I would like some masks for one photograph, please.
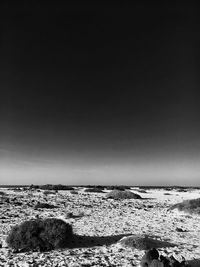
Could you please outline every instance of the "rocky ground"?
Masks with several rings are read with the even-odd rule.
[[[32,190],[0,189],[0,266],[75,266],[133,266],[138,265],[145,251],[134,247],[123,245],[119,240],[128,235],[136,235],[147,236],[159,240],[175,244],[172,246],[165,246],[157,249],[164,256],[172,255],[179,260],[183,257],[187,260],[200,259],[200,216],[181,212],[174,210],[168,210],[172,205],[187,199],[200,198],[200,190],[195,189],[182,191],[175,189],[171,190],[159,189],[150,189],[138,192],[138,188],[131,188],[131,191],[140,195],[144,199],[128,199],[118,200],[108,199],[106,196],[107,189],[102,193],[90,193],[84,192],[84,188],[76,188],[72,191],[60,191],[49,194],[41,190]],[[8,233],[12,226],[18,224],[23,221],[38,217],[43,218],[61,218],[72,225],[74,233],[81,236],[80,243],[74,247],[69,249],[55,250],[43,253],[37,252],[16,253],[7,247],[5,240]],[[36,209],[35,206],[39,202],[46,203],[56,206],[49,208],[41,208]]]

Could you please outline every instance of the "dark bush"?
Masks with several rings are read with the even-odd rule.
[[[111,190],[119,190],[123,191],[127,189],[130,189],[132,187],[128,186],[121,185],[117,186],[119,185],[115,185],[113,186],[106,186],[106,189]]]
[[[88,188],[84,190],[85,192],[98,193],[105,193],[99,188]]]
[[[78,192],[74,190],[70,191],[70,193],[76,195],[74,194],[78,194]]]
[[[108,198],[115,199],[115,200],[122,199],[141,199],[141,196],[130,191],[112,190],[114,191],[109,192],[107,195]]]
[[[40,189],[45,190],[57,190],[55,191],[60,190],[74,190],[74,189],[73,187],[59,184],[58,185],[46,184],[47,185],[43,185],[39,186]]]
[[[99,185],[98,185],[94,187],[102,190],[106,189],[105,188],[105,186]]]
[[[170,187],[165,187],[167,188],[162,188],[167,191],[172,191],[174,189]]]
[[[84,187],[89,188],[97,188],[103,190],[107,187],[106,186],[98,185],[87,185]]]
[[[51,209],[56,208],[56,206],[46,203],[38,203],[35,205],[35,209],[44,209],[42,208]]]
[[[186,189],[181,188],[177,189],[177,192],[187,192],[189,190]]]
[[[33,184],[28,188],[31,189],[39,189],[39,186],[37,185],[33,185]]]
[[[40,219],[26,221],[13,227],[10,232],[6,240],[7,244],[13,249],[17,251],[27,251],[31,250],[38,251],[45,251],[57,248],[61,248],[67,246],[68,242],[73,235],[72,226],[60,219],[50,218],[44,220]]]
[[[54,191],[61,190],[74,190],[74,188],[70,186],[59,184],[55,185],[51,184],[47,184],[45,185],[32,185],[31,184],[30,189],[35,189],[50,190],[56,190]]]
[[[180,203],[178,203],[169,208],[170,209],[178,209],[178,210],[190,213],[200,214],[200,198],[198,198],[196,199],[186,200]]]

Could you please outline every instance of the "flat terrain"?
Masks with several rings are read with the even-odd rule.
[[[187,260],[200,259],[200,215],[191,214],[169,209],[172,205],[187,199],[200,198],[200,190],[196,189],[179,190],[177,189],[168,190],[162,189],[148,189],[142,192],[137,188],[131,188],[131,191],[140,195],[144,199],[129,199],[115,200],[106,198],[107,189],[102,193],[84,192],[85,188],[78,187],[71,191],[60,191],[56,192],[52,191],[52,194],[44,194],[43,190],[22,190],[1,188],[0,203],[0,242],[2,246],[0,249],[0,266],[90,266],[132,266],[137,265],[144,254],[144,250],[124,246],[118,242],[123,237],[129,235],[135,235],[148,236],[155,239],[169,242],[175,244],[175,246],[166,246],[158,249],[161,254],[165,256],[174,255],[178,260],[183,256]],[[36,252],[14,253],[7,245],[5,241],[7,235],[12,226],[29,219],[38,218],[36,217],[45,218],[53,217],[56,218],[61,218],[72,225],[74,233],[80,236],[80,242],[76,242],[75,247],[45,252]],[[51,204],[57,207],[49,208],[36,209],[35,206],[38,202]]]

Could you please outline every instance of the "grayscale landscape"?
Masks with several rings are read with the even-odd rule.
[[[181,262],[184,258],[190,265],[185,266],[200,266],[200,245],[199,241],[200,225],[200,212],[194,210],[181,211],[173,206],[186,200],[197,199],[200,197],[200,189],[196,188],[182,188],[178,187],[166,188],[162,187],[154,188],[149,187],[145,188],[137,187],[114,189],[110,187],[101,187],[101,189],[93,187],[69,187],[69,190],[47,190],[31,187],[15,187],[1,188],[0,199],[1,219],[0,238],[1,242],[0,257],[1,266],[135,266],[141,264],[141,260],[147,250],[154,247],[158,250],[159,254],[168,257],[173,256],[177,261]],[[38,248],[26,251],[13,249],[7,244],[6,240],[9,233],[13,226],[21,224],[22,222],[37,219],[46,219],[48,218],[55,218],[60,219],[72,226],[74,237],[68,239],[66,243],[65,247],[42,251]],[[123,193],[127,191],[139,195],[141,199],[129,198],[122,198]],[[114,199],[110,197],[109,193],[114,191],[119,198]],[[38,206],[39,203],[47,204],[50,206]],[[89,188],[91,192],[87,192]]]
[[[0,267],[81,267],[94,266],[127,267],[131,266],[146,267],[200,267],[200,63],[200,38],[199,5],[192,1],[162,1],[158,3],[151,1],[91,1],[22,1],[0,1]]]

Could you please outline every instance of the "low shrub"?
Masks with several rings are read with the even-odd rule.
[[[189,190],[180,188],[176,190],[178,191],[176,192],[187,192]]]
[[[130,191],[113,190],[114,191],[112,191],[108,193],[107,194],[107,198],[116,199],[114,200],[123,199],[141,199],[141,196]]]
[[[120,185],[113,185],[111,186],[106,186],[106,189],[111,190],[119,190],[123,191],[127,189],[128,189],[132,188],[130,186]]]
[[[13,227],[8,235],[6,241],[9,247],[17,251],[31,251],[29,250],[38,251],[47,251],[52,249],[65,247],[70,239],[73,235],[72,226],[60,219],[52,218],[48,218],[46,219],[38,219],[27,221]]]
[[[177,209],[181,211],[187,212],[189,213],[200,214],[200,198],[198,198],[196,199],[186,200],[180,203],[178,203],[174,205],[169,208],[170,210]]]
[[[85,192],[98,193],[105,193],[99,188],[88,188],[83,191]]]
[[[106,186],[100,185],[87,185],[84,187],[89,188],[97,188],[103,190],[104,190]]]
[[[70,186],[59,184],[53,185],[55,184],[47,184],[43,185],[32,185],[31,184],[30,189],[36,189],[49,190],[53,190],[57,191],[58,190],[73,190],[75,189],[71,186]]]
[[[58,185],[46,184],[47,185],[43,185],[39,186],[40,189],[45,190],[56,190],[54,191],[63,190],[74,190],[74,189],[73,187],[59,184]]]
[[[77,194],[78,194],[78,192],[74,190],[73,192],[73,190],[69,192],[74,195]]]

